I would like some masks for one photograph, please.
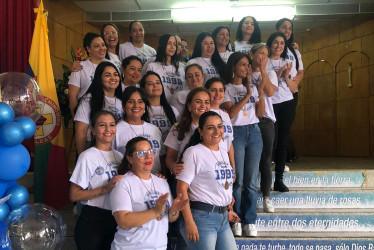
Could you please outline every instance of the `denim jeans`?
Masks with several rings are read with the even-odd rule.
[[[185,240],[187,244],[187,249],[212,250],[236,250],[236,242],[230,227],[227,216],[228,216],[227,210],[224,214],[213,212],[202,211],[195,209],[190,209],[195,223],[198,229],[199,237],[199,241],[194,242],[187,240],[186,230],[185,223],[183,219],[181,219],[180,227],[180,231]]]
[[[235,212],[239,215],[243,224],[255,224],[257,216],[256,205],[258,191],[257,186],[257,179],[259,170],[259,166],[263,145],[261,133],[257,124],[249,124],[251,125],[239,126],[233,126],[234,138],[233,142],[236,174],[236,180],[233,187],[233,194],[235,201],[233,208]],[[244,186],[244,190],[242,191],[243,186]]]
[[[261,172],[261,177],[260,188],[263,196],[269,197],[271,189],[272,181],[271,161],[272,155],[275,132],[274,122],[265,117],[260,118],[259,127],[261,131],[263,143],[263,149],[259,166],[260,174]]]

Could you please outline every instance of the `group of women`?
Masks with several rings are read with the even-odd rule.
[[[70,199],[83,204],[75,230],[75,238],[78,249],[167,249],[168,222],[178,221],[180,232],[188,249],[236,249],[234,236],[257,236],[256,224],[257,176],[260,171],[264,212],[274,212],[270,197],[272,182],[271,161],[275,161],[275,174],[274,191],[288,192],[282,180],[286,160],[288,140],[297,102],[297,87],[303,76],[300,52],[293,48],[292,21],[282,18],[276,23],[277,32],[270,35],[266,44],[261,42],[261,34],[256,18],[247,16],[240,21],[235,42],[230,43],[230,29],[221,25],[211,33],[203,32],[198,35],[191,58],[187,56],[187,41],[174,34],[165,34],[160,37],[157,51],[144,43],[144,30],[141,23],[134,21],[129,24],[130,42],[119,44],[119,30],[112,22],[104,25],[100,35],[87,32],[83,44],[89,56],[87,62],[74,62],[69,83],[69,99],[74,121],[78,160],[71,179]]]

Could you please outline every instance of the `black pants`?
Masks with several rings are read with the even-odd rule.
[[[272,156],[274,139],[275,135],[275,130],[273,121],[267,118],[263,117],[258,119],[261,121],[258,124],[261,131],[263,143],[263,149],[259,166],[260,174],[261,172],[261,177],[260,188],[263,196],[269,197],[271,189],[272,181],[271,160]]]
[[[78,218],[78,220],[75,228],[74,237],[78,250],[109,250],[115,234],[117,225],[111,211],[103,209],[96,207],[85,205],[82,210],[81,214]]]
[[[290,138],[288,145],[287,154],[287,161],[294,159],[296,156],[296,150],[294,144]],[[296,93],[293,93],[293,105],[296,115],[296,109],[298,101],[298,92],[294,92]]]
[[[274,151],[275,173],[276,179],[282,179],[283,177],[284,169],[287,157],[287,148],[290,135],[290,130],[295,118],[294,100],[284,102],[277,104],[273,104],[274,112],[277,120],[275,124],[275,130]]]

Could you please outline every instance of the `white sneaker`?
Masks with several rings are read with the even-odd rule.
[[[269,199],[263,199],[263,211],[267,213],[274,213],[274,208],[271,200]]]
[[[285,164],[284,171],[285,172],[289,172],[290,170],[290,168],[286,165]]]
[[[242,226],[240,222],[236,222],[238,223],[234,223],[232,226],[232,231],[235,237],[236,236],[242,236]]]
[[[257,230],[255,224],[247,224],[243,226],[244,235],[247,236],[252,237],[256,237],[257,235]]]

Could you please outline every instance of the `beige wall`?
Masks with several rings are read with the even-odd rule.
[[[374,18],[357,18],[342,20],[299,35],[297,39],[301,46],[305,73],[305,77],[300,86],[296,120],[293,127],[292,136],[299,155],[332,156],[355,156],[374,157],[374,34]],[[347,87],[349,81],[348,74],[348,63],[352,63],[352,88]]]

